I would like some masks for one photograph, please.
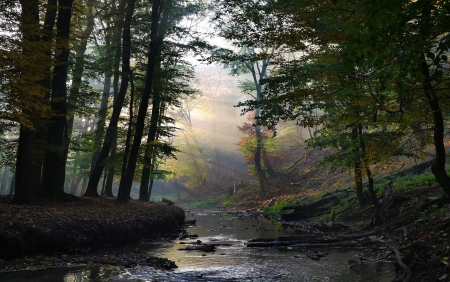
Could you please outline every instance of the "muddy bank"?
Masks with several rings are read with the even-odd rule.
[[[0,246],[0,259],[9,259],[31,255],[42,254],[84,253],[101,248],[115,247],[143,239],[154,238],[159,238],[173,232],[182,225],[184,218],[184,212],[181,208],[157,202],[145,203],[133,200],[126,204],[120,203],[112,199],[75,198],[68,202],[54,203],[49,200],[36,200],[32,206],[16,205],[12,203],[12,197],[0,196]]]

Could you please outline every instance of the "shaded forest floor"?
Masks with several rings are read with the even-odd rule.
[[[99,264],[122,265],[126,266],[140,264],[169,268],[173,266],[171,262],[163,259],[151,258],[141,255],[125,256],[112,253],[99,256],[93,255],[92,251],[100,249],[110,249],[143,239],[159,239],[172,236],[178,232],[184,221],[184,212],[181,208],[158,202],[145,203],[132,200],[128,204],[119,203],[113,199],[99,198],[81,198],[73,197],[71,201],[54,203],[50,200],[37,199],[33,205],[29,206],[13,204],[11,196],[0,196],[0,271],[10,271],[20,269],[34,269],[39,268]],[[75,254],[70,257],[66,254]]]

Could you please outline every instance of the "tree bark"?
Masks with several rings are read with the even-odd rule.
[[[78,98],[80,91],[84,69],[85,54],[86,52],[89,38],[94,28],[94,21],[93,8],[94,0],[89,0],[86,2],[87,10],[86,23],[86,27],[82,34],[80,41],[76,47],[75,62],[72,73],[72,82],[67,103],[67,114],[68,118],[67,125],[67,138],[63,153],[65,159],[65,163],[67,163],[67,158],[70,144],[72,137],[73,125],[75,116],[75,112],[77,107],[76,102]]]
[[[352,130],[352,140],[355,141],[355,146],[352,150],[353,154],[354,162],[354,170],[355,186],[358,202],[360,206],[364,206],[365,204],[365,198],[363,192],[362,171],[362,167],[360,150],[359,145],[360,144],[356,143],[358,140],[358,129],[355,125]]]
[[[374,189],[374,181],[369,165],[365,162],[364,165],[368,179],[368,187],[370,198],[372,203],[375,208],[376,212],[374,219],[376,219],[374,221],[375,225],[380,225],[384,224],[385,214],[383,209],[379,202]],[[361,124],[358,124],[358,133],[360,141],[360,144],[362,156],[363,159],[366,159],[366,155],[365,144],[363,137],[362,126]]]
[[[67,109],[66,100],[67,92],[66,85],[68,69],[68,61],[70,49],[69,44],[69,38],[71,22],[71,17],[73,0],[59,0],[57,26],[57,36],[56,40],[59,48],[61,47],[57,56],[57,62],[54,68],[52,84],[51,107],[55,114],[49,125],[47,142],[50,147],[47,151],[44,161],[42,180],[42,190],[44,196],[52,196],[58,194],[64,194],[65,166],[64,146],[67,139],[67,123],[66,119]]]
[[[262,154],[262,159],[267,172],[271,178],[276,176],[276,173],[272,166],[269,158],[267,153],[263,147]]]
[[[104,138],[103,145],[98,158],[97,162],[92,170],[86,190],[83,196],[90,197],[98,197],[97,187],[105,165],[104,161],[108,156],[114,139],[117,135],[117,127],[119,118],[123,105],[129,81],[129,76],[131,72],[130,67],[131,41],[131,22],[134,12],[135,0],[128,0],[128,5],[127,5],[123,31],[123,44],[122,67],[122,82],[117,96],[115,99],[112,116]]]
[[[16,179],[16,171],[13,175],[12,179],[11,179],[8,195],[15,195]],[[17,202],[20,203],[27,203],[25,202]]]
[[[155,161],[154,158],[157,155],[153,153],[155,152],[154,143],[158,138],[157,136],[158,126],[160,119],[161,97],[161,86],[162,82],[161,73],[161,54],[160,49],[158,53],[156,62],[155,71],[155,75],[154,79],[155,81],[153,89],[152,110],[150,122],[150,126],[148,135],[147,140],[147,144],[144,156],[144,166],[142,170],[140,189],[139,200],[144,201],[148,201],[150,197],[149,181],[153,166]],[[167,17],[168,16],[164,15],[161,24],[167,24]]]
[[[425,97],[432,112],[434,127],[433,134],[434,132],[433,140],[435,148],[435,161],[431,168],[431,170],[440,186],[448,197],[450,197],[450,178],[445,171],[446,153],[444,142],[444,120],[440,104],[434,88],[432,82],[429,67],[424,54],[423,53],[419,60],[419,67],[424,78],[422,84],[422,89],[423,87]],[[426,2],[422,12],[420,23],[420,33],[426,35],[430,34],[431,20],[431,14],[432,8],[430,3]]]
[[[30,173],[32,180],[32,189],[34,194],[40,194],[42,187],[42,171],[45,154],[48,131],[48,124],[38,126],[34,138],[33,158],[32,167]],[[53,37],[55,23],[57,11],[57,0],[47,0],[46,11],[42,32],[41,41],[47,43],[48,47],[45,56],[46,60],[52,61]],[[50,105],[50,98],[52,75],[50,66],[45,71],[45,78],[39,83],[45,88],[46,92],[44,99],[47,104]]]
[[[5,195],[6,193],[6,187],[7,181],[9,177],[9,168],[5,166],[4,169],[2,177],[2,181],[0,189],[0,193],[1,195]]]
[[[153,82],[153,78],[158,50],[161,48],[163,36],[158,36],[158,28],[162,5],[161,0],[153,0],[151,19],[152,19],[149,51],[148,56],[148,62],[147,66],[145,87],[143,92],[136,122],[136,127],[127,167],[126,174],[122,175],[117,200],[123,202],[128,202],[130,196],[139,149],[143,134],[145,119],[152,90]],[[166,4],[170,4],[170,0],[166,3]]]
[[[33,150],[33,141],[34,131],[22,125],[21,123],[16,162],[16,168],[10,190],[10,195],[14,194],[14,202],[22,204],[31,204],[32,198],[32,177],[29,177],[28,173],[32,170]],[[26,57],[32,57],[29,55],[33,54],[33,43],[40,41],[37,33],[39,25],[39,0],[28,0],[30,1],[21,0],[20,3],[22,7],[21,14],[21,19],[20,30],[23,36],[23,49],[22,51]],[[28,109],[23,109],[24,113],[29,113]],[[25,93],[20,93],[19,97],[26,95]]]

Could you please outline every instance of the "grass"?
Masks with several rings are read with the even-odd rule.
[[[282,199],[280,200],[276,200],[273,206],[266,207],[263,212],[264,214],[269,216],[274,215],[279,215],[284,207],[288,205],[288,201],[286,199]]]
[[[411,191],[421,186],[426,186],[438,183],[437,182],[433,174],[429,172],[425,172],[418,175],[408,175],[394,179],[392,183],[393,187],[396,192],[402,192],[402,191],[406,192]],[[375,184],[374,187],[377,193],[377,196],[382,196],[385,192],[386,188],[390,181],[383,178],[379,183]]]
[[[223,195],[219,196],[218,196],[207,199],[202,201],[191,203],[190,206],[194,208],[206,208],[219,207],[221,206],[225,196]]]
[[[246,189],[241,189],[236,192],[235,195],[230,196],[226,197],[226,200],[222,203],[222,207],[226,208],[227,207],[241,200],[247,191]]]

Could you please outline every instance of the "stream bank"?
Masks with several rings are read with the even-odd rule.
[[[110,248],[145,239],[167,237],[177,231],[182,225],[184,221],[184,212],[181,208],[161,202],[143,202],[132,200],[125,204],[117,202],[113,199],[101,198],[83,198],[73,197],[70,201],[54,203],[50,200],[36,199],[33,205],[28,206],[13,204],[11,196],[0,196],[0,243],[2,247],[0,251],[0,266],[9,264],[11,259],[34,255],[87,253],[100,248]]]

